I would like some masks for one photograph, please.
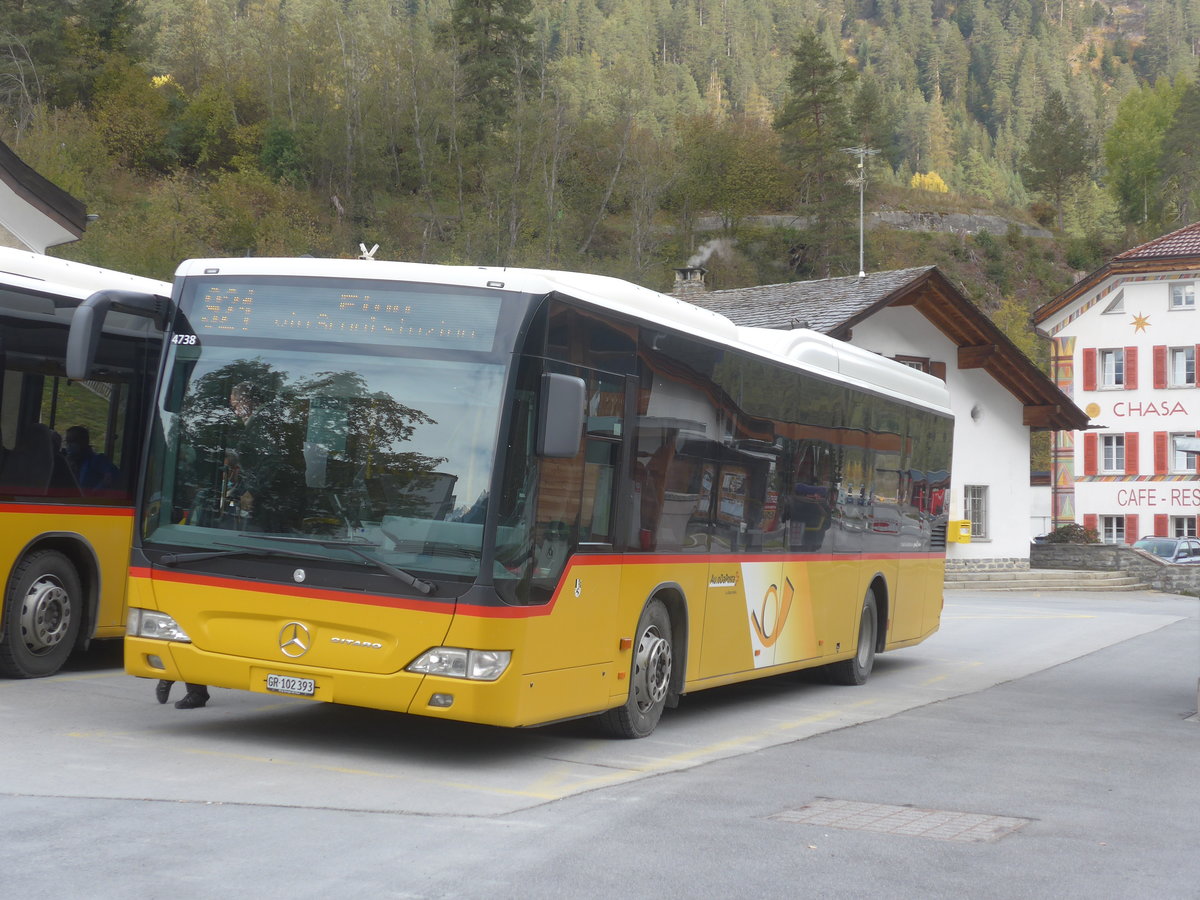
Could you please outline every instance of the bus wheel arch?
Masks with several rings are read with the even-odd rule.
[[[879,578],[866,589],[860,610],[860,619],[856,634],[855,654],[851,657],[822,667],[828,681],[834,684],[853,686],[864,684],[870,676],[880,641],[880,633],[886,629],[880,625],[886,621],[880,617],[880,606],[876,592],[881,586],[886,593],[886,587]]]
[[[877,615],[877,624],[875,646],[875,653],[882,653],[886,647],[888,626],[891,620],[890,613],[890,597],[886,580],[883,575],[877,573],[870,586],[870,590],[873,591],[876,603]]]
[[[87,617],[88,605],[78,562],[55,541],[40,541],[23,552],[12,571],[4,593],[4,627],[0,645],[0,671],[9,676],[27,678],[51,675],[58,671],[75,648]]]
[[[680,648],[682,598],[670,590],[659,589],[649,599],[641,610],[632,640],[628,696],[623,704],[600,715],[600,723],[604,730],[618,737],[639,738],[648,736],[656,727],[664,709],[677,698],[683,669],[676,655],[676,648]]]

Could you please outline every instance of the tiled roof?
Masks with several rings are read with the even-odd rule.
[[[1035,310],[1032,317],[1034,322],[1040,325],[1077,302],[1108,278],[1126,274],[1200,271],[1200,221],[1120,253]]]
[[[1117,255],[1114,259],[1143,259],[1170,258],[1184,256],[1200,256],[1200,222],[1196,222],[1163,236],[1137,246]]]
[[[854,276],[711,291],[697,294],[690,293],[685,297],[689,302],[724,315],[739,325],[772,328],[804,327],[827,334],[835,331],[849,320],[870,309],[931,270],[930,266],[868,274],[862,279]]]

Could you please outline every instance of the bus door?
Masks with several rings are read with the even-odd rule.
[[[541,459],[532,552],[535,583],[540,582],[555,591],[553,622],[556,639],[531,642],[530,671],[542,671],[605,661],[612,658],[621,567],[615,551],[619,515],[626,515],[617,502],[626,451],[626,385],[624,376],[576,368],[572,373],[583,377],[588,387],[585,432],[580,451],[571,459]]]
[[[762,516],[767,484],[753,459],[734,459],[706,462],[704,483],[708,489],[711,544],[700,667],[706,676],[767,667],[776,663],[777,645],[786,625],[794,593],[784,583],[782,557],[763,545]]]

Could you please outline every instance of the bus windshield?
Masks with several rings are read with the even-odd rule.
[[[206,336],[200,328],[197,335],[174,335],[152,444],[142,528],[145,543],[173,551],[176,560],[248,552],[278,554],[291,548],[297,556],[350,564],[373,564],[471,581],[478,575],[506,366],[490,353],[451,352],[446,359],[407,355],[391,345],[356,346],[347,342],[283,342],[272,338]]]

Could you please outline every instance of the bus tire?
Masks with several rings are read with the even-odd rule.
[[[672,682],[674,653],[670,617],[664,604],[659,599],[653,599],[645,607],[639,619],[634,640],[629,679],[630,683],[629,696],[623,705],[601,714],[600,721],[604,730],[613,735],[624,738],[640,738],[648,736],[656,727],[666,704]]]
[[[74,647],[83,615],[83,594],[79,576],[68,558],[58,551],[41,549],[26,556],[13,569],[4,601],[4,634],[0,644],[0,673],[11,677],[28,678],[52,675],[62,667]]]
[[[860,616],[856,654],[851,658],[824,667],[829,683],[844,685],[862,685],[868,680],[874,665],[876,643],[878,634],[878,606],[873,588],[869,588],[865,596]]]

